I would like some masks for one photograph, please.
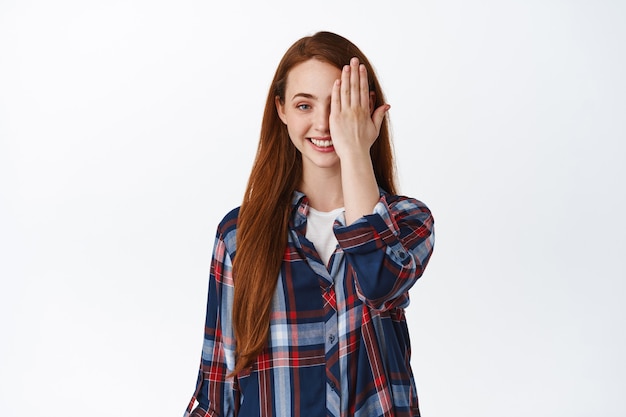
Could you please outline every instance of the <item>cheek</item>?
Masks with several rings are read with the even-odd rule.
[[[301,135],[299,133],[295,132],[294,132],[290,129],[288,129],[289,138],[292,144],[298,151],[302,151],[303,144],[303,140]]]
[[[302,151],[306,141],[306,137],[308,133],[308,129],[305,124],[298,120],[288,119],[287,130],[290,139],[294,146],[300,151]]]
[[[295,143],[301,139],[303,135],[303,133],[301,129],[296,125],[292,123],[291,122],[288,126],[287,124],[287,129],[290,139]]]
[[[287,118],[287,128],[289,132],[290,136],[293,135],[297,136],[302,135],[308,130],[308,125],[305,119],[301,117],[292,117]]]

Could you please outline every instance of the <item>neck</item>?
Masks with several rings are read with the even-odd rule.
[[[307,196],[310,206],[319,211],[327,212],[344,206],[342,184],[340,170],[323,169],[313,170],[315,171],[304,169],[303,174],[302,182],[299,189]]]

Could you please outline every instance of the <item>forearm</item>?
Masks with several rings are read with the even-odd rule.
[[[335,234],[349,262],[356,273],[358,287],[364,301],[375,308],[382,308],[389,303],[395,304],[409,289],[422,274],[429,260],[434,245],[434,221],[429,209],[421,202],[415,199],[384,194],[374,208],[374,213],[349,226],[335,227]]]
[[[380,197],[378,186],[373,169],[372,163],[368,151],[367,154],[362,155],[354,154],[341,160],[342,186],[344,202],[346,224],[349,225],[358,219],[365,215],[371,214]]]

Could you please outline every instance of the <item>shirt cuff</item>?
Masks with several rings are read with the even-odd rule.
[[[339,244],[345,252],[356,253],[369,253],[389,246],[393,247],[399,245],[399,241],[397,237],[399,229],[392,216],[387,201],[383,195],[374,207],[372,214],[364,216],[357,220],[349,226],[340,225],[336,225],[334,230]],[[397,255],[402,259],[407,257],[405,251],[401,250],[402,254]]]

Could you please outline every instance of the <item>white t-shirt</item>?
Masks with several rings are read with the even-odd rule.
[[[324,264],[328,266],[328,261],[338,245],[338,242],[333,231],[333,225],[336,218],[344,212],[344,208],[340,208],[327,212],[318,211],[310,207],[308,208],[306,238],[313,243]]]

